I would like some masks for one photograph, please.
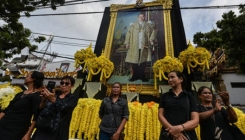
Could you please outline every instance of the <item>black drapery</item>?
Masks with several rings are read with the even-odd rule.
[[[174,50],[174,56],[177,57],[179,56],[179,53],[187,48],[187,45],[185,33],[183,23],[180,9],[179,0],[173,0],[173,6],[171,11],[171,15],[172,31],[173,42]]]
[[[102,49],[104,49],[105,45],[108,32],[110,21],[110,7],[106,7],[104,11],[104,13],[101,24],[98,35],[95,47],[94,52],[97,56],[100,56],[102,52]]]

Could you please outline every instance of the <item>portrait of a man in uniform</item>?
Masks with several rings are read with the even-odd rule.
[[[151,7],[145,7],[140,10],[136,9],[130,9],[130,12],[118,11],[117,18],[114,30],[110,59],[114,63],[115,69],[113,75],[127,77],[127,80],[124,82],[134,82],[138,83],[140,82],[144,82],[149,85],[153,77],[152,67],[155,61],[164,57],[165,55],[164,27],[163,11],[158,9],[162,9],[162,6],[153,6]]]

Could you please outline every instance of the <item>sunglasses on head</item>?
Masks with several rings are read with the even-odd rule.
[[[64,85],[64,83],[67,87],[70,83],[68,82],[60,82],[60,85]]]

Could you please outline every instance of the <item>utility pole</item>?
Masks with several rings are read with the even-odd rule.
[[[51,35],[49,39],[49,41],[45,50],[45,52],[44,52],[40,62],[37,68],[37,70],[40,69],[41,66],[43,62],[45,54],[46,54],[49,47],[53,39],[53,35]]]

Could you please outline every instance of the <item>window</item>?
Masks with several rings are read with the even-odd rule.
[[[245,82],[231,82],[231,87],[234,88],[245,88]]]

